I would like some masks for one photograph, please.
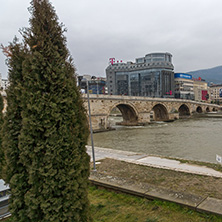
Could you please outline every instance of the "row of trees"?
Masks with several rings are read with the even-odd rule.
[[[4,51],[8,58],[9,76],[10,85],[7,91],[7,110],[4,120],[0,153],[1,169],[1,176],[11,187],[10,210],[14,221],[54,221],[90,221],[89,206],[87,191],[89,171],[89,157],[86,152],[85,146],[88,138],[88,128],[86,115],[79,91],[76,85],[74,65],[67,48],[63,25],[59,23],[55,10],[47,0],[32,0],[29,10],[31,14],[30,27],[20,31],[24,40],[20,44],[16,38],[8,47],[3,47]]]

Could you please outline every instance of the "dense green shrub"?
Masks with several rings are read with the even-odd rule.
[[[2,147],[2,137],[0,134],[0,178],[4,177],[3,176],[3,168],[5,164],[4,165],[5,161],[4,154]],[[3,99],[1,93],[0,95],[0,130],[2,129],[3,121],[3,113],[2,113],[4,105],[3,103]]]
[[[24,29],[22,33],[26,50],[21,50],[25,53],[22,59],[22,77],[22,83],[14,86],[17,91],[15,96],[17,100],[20,113],[18,113],[18,121],[16,134],[17,142],[15,150],[13,150],[7,145],[6,147],[8,155],[11,151],[14,160],[7,161],[7,168],[16,175],[11,175],[6,178],[10,185],[12,194],[12,199],[11,210],[15,221],[30,221],[34,222],[45,221],[90,221],[89,204],[87,196],[87,192],[89,171],[89,158],[85,146],[87,142],[88,134],[87,118],[79,90],[76,85],[75,69],[66,45],[66,40],[63,25],[59,24],[57,16],[54,9],[47,0],[32,0],[30,10],[31,14],[30,23],[30,28]],[[16,117],[12,115],[11,120],[6,122],[6,125],[14,124]],[[8,136],[8,140],[12,136],[11,131]]]
[[[22,125],[21,109],[21,91],[23,82],[22,67],[23,62],[27,53],[24,46],[18,43],[18,39],[15,38],[13,42],[7,47],[6,47],[4,51],[8,57],[7,62],[9,70],[9,85],[6,91],[7,95],[7,110],[4,118],[4,122],[2,132],[2,149],[4,153],[4,159],[2,159],[1,164],[3,167],[2,174],[2,178],[9,184],[11,189],[10,206],[10,212],[13,214],[16,221],[27,221],[25,210],[24,196],[29,186],[27,182],[27,172],[23,164],[20,160],[20,151],[18,146],[19,142],[18,142],[21,129]]]

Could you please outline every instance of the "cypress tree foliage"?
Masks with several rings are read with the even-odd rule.
[[[3,178],[3,167],[5,162],[4,153],[2,147],[2,135],[0,135],[0,178]],[[2,129],[3,121],[3,113],[2,113],[4,105],[3,103],[3,99],[1,93],[0,95],[0,130]]]
[[[22,69],[22,64],[26,55],[27,55],[27,51],[23,45],[18,43],[18,39],[16,37],[13,42],[7,47],[3,47],[3,51],[6,55],[8,57],[7,62],[9,70],[8,77],[10,83],[6,91],[7,95],[7,108],[4,119],[4,122],[1,135],[2,137],[2,149],[4,156],[1,161],[1,166],[3,166],[2,177],[6,183],[10,184],[11,191],[10,204],[10,211],[15,221],[28,221],[28,218],[26,216],[25,209],[24,196],[28,188],[27,177],[27,172],[23,164],[20,159],[20,151],[18,145],[18,138],[20,134],[22,124],[21,109],[21,90],[23,82]]]
[[[67,49],[63,25],[59,24],[57,16],[54,9],[47,0],[32,0],[30,10],[32,15],[30,21],[30,27],[23,31],[24,42],[29,47],[29,54],[23,63],[22,108],[22,127],[19,138],[20,161],[23,163],[28,175],[28,189],[24,196],[26,214],[30,221],[34,222],[65,221],[90,221],[89,210],[89,204],[87,196],[87,191],[89,171],[89,158],[85,146],[87,142],[88,134],[87,118],[79,90],[76,85],[74,65]]]

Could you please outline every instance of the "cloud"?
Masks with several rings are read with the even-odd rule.
[[[104,75],[110,57],[115,57],[124,61],[134,61],[136,57],[141,57],[152,52],[169,52],[173,54],[173,61],[176,71],[180,72],[211,67],[221,65],[221,51],[219,47],[222,42],[222,15],[221,11],[222,5],[222,0],[180,0],[167,0],[169,1],[159,0],[154,1],[148,0],[115,0],[111,1],[105,0],[62,0],[54,0],[53,3],[57,12],[60,21],[64,23],[68,30],[67,34],[68,46],[73,58],[79,74]],[[28,25],[29,13],[26,8],[29,6],[29,0],[24,0],[16,1],[12,0],[8,0],[3,2],[0,15],[0,24],[4,31],[1,35],[0,42],[5,44],[13,39],[14,35],[18,33],[18,29]],[[0,71],[5,77],[6,67],[3,61],[3,56],[0,54]]]

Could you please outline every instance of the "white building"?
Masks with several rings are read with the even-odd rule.
[[[8,79],[1,79],[1,88],[3,91],[6,90],[9,84],[9,83]]]
[[[195,101],[201,101],[203,102],[208,100],[209,99],[209,95],[207,81],[206,83],[204,79],[203,81],[200,77],[197,79],[193,79],[194,81],[194,91]]]
[[[218,103],[222,103],[222,84],[213,84],[215,85],[211,85],[210,88],[210,97],[212,101]]]
[[[194,86],[193,82],[192,77],[190,74],[182,73],[175,73],[174,77],[175,83],[175,98],[184,99],[194,100]]]

